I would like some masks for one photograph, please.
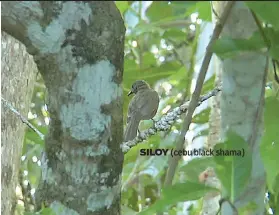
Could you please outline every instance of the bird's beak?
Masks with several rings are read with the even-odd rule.
[[[134,93],[131,91],[127,94],[129,96]]]

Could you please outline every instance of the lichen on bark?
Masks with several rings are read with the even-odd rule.
[[[6,11],[1,17],[7,22],[4,27],[5,31],[9,32],[23,42],[34,58],[48,91],[48,108],[51,119],[48,133],[45,139],[46,150],[41,183],[36,193],[37,206],[44,204],[55,209],[61,204],[69,214],[120,214],[120,186],[123,156],[120,146],[123,132],[122,101],[122,90],[121,86],[123,71],[124,45],[125,26],[120,13],[113,2],[51,2],[39,3],[26,2],[8,3],[4,2],[1,7]],[[104,204],[95,206],[91,200],[96,198]],[[28,16],[16,10],[30,11]],[[15,29],[10,20],[15,21],[19,29]]]

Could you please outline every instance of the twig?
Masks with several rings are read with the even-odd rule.
[[[260,21],[257,17],[255,13],[250,9],[250,11],[258,28],[261,35],[265,43],[268,48],[269,51],[271,47],[271,43],[270,41],[266,35]],[[278,60],[272,58],[271,60],[273,65],[274,77],[275,81],[279,84],[279,78],[276,71],[276,63],[278,67],[279,63]]]
[[[250,11],[256,24],[263,39],[268,48],[270,48],[270,44],[271,45],[269,40],[265,34],[260,21],[257,17],[255,13],[250,9]]]
[[[28,120],[19,113],[8,101],[1,97],[1,99],[6,106],[21,119],[22,122],[24,123],[35,132],[39,135],[42,140],[44,140],[44,135],[35,127],[29,122],[28,121]]]
[[[197,81],[194,92],[193,92],[187,112],[185,119],[182,125],[181,133],[178,138],[176,147],[178,150],[183,149],[184,141],[186,133],[188,130],[191,123],[192,117],[195,110],[197,106],[199,101],[199,97],[202,89],[203,84],[210,61],[213,54],[212,49],[212,47],[214,43],[218,38],[229,15],[232,8],[235,3],[233,0],[232,2],[228,2],[223,12],[214,29],[213,34],[209,43],[206,50],[205,56],[203,60],[201,68],[198,76]],[[165,180],[164,186],[167,186],[172,184],[172,182],[178,163],[180,157],[176,156],[174,157],[170,157],[170,162]]]
[[[140,133],[135,139],[131,141],[125,142],[121,145],[122,149],[123,152],[126,153],[133,147],[139,143],[142,142],[150,136],[154,135],[159,131],[165,131],[171,128],[171,127],[175,122],[175,121],[180,115],[184,113],[188,110],[189,102],[185,103],[179,107],[174,108],[173,110],[162,116],[160,120],[156,122],[155,123],[153,127],[146,130]],[[203,102],[213,96],[216,96],[219,91],[221,91],[220,87],[216,88],[205,95],[201,96],[197,104],[198,107],[202,102]]]
[[[270,51],[271,46],[271,42],[270,41],[265,34],[264,30],[263,29],[260,21],[257,17],[255,13],[250,9],[250,13],[251,12],[254,19],[261,34],[264,40],[264,41]],[[279,84],[279,78],[276,71],[276,64],[278,68],[279,64],[279,63],[277,59],[272,58],[271,60],[272,60],[274,74],[274,78],[277,83]]]
[[[259,121],[262,115],[264,103],[264,99],[265,89],[268,71],[269,63],[269,57],[267,54],[265,69],[262,80],[262,86],[261,93],[260,97],[261,97],[258,105],[256,115],[254,119],[253,127],[253,131],[249,139],[249,142],[248,142],[251,146],[253,148],[256,142],[258,126],[258,123],[255,123]],[[261,23],[254,12],[250,9],[250,11],[258,28],[265,43],[268,49],[267,48],[267,53],[269,52],[271,45],[270,41],[269,40],[265,34],[263,29]],[[276,75],[276,68],[275,70],[274,69]]]

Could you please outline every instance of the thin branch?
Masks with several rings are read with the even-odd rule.
[[[255,123],[259,121],[262,115],[264,103],[264,99],[265,89],[268,71],[269,63],[269,56],[267,55],[265,69],[262,80],[262,82],[261,97],[258,105],[256,115],[254,119],[253,127],[253,131],[249,139],[249,142],[248,142],[251,146],[253,148],[256,142],[258,126],[258,123]],[[267,50],[267,54],[269,51],[271,46],[271,44],[264,31],[262,27],[261,23],[254,12],[250,9],[250,11],[258,28],[265,43],[268,48]],[[276,67],[275,69],[275,75],[276,73]],[[274,64],[273,58],[272,61]]]
[[[270,42],[266,35],[265,34],[260,21],[257,17],[255,13],[250,9],[250,11],[256,24],[263,39],[268,48],[270,48]]]
[[[250,11],[258,28],[261,35],[265,43],[268,48],[268,52],[269,51],[271,47],[271,43],[267,36],[266,35],[263,28],[262,24],[258,18],[257,17],[255,13],[250,9]],[[276,71],[276,63],[278,67],[278,63],[279,64],[278,60],[274,59],[271,59],[273,65],[274,77],[275,81],[279,84],[279,78]]]
[[[44,135],[35,127],[24,117],[10,104],[7,100],[1,97],[2,102],[4,103],[6,107],[7,107],[20,118],[23,123],[24,123],[35,132],[39,135],[42,140],[44,140]]]
[[[179,116],[187,111],[189,106],[189,102],[185,103],[179,107],[174,108],[174,109],[161,117],[161,119],[156,122],[155,123],[153,127],[146,130],[140,133],[135,139],[131,141],[125,142],[121,145],[122,149],[123,152],[126,153],[133,147],[137,145],[139,143],[144,141],[145,140],[149,137],[156,134],[159,131],[165,131],[169,130]],[[220,87],[218,87],[203,96],[200,97],[200,98],[197,105],[198,106],[203,102],[213,96],[216,96],[219,91],[221,91]]]
[[[194,92],[193,92],[187,112],[185,119],[182,125],[181,133],[178,138],[176,147],[178,150],[183,149],[184,142],[185,136],[190,126],[193,114],[199,102],[199,98],[203,85],[203,84],[210,61],[213,54],[212,47],[215,42],[219,37],[220,34],[233,6],[235,3],[233,0],[232,2],[228,2],[223,12],[214,29],[213,34],[209,43],[206,50],[205,56],[203,60],[201,68],[198,76],[197,81]],[[164,185],[167,186],[172,184],[172,182],[180,157],[176,156],[174,157],[170,157],[170,165],[169,165]]]

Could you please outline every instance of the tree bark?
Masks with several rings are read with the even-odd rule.
[[[216,115],[219,111],[214,109],[215,114],[212,115],[217,121],[214,127],[211,126],[213,133],[211,137],[211,141],[224,140],[227,129],[231,129],[239,135],[243,137],[248,143],[253,155],[251,179],[249,184],[246,189],[239,198],[233,203],[237,209],[247,206],[252,202],[256,204],[257,208],[253,210],[249,207],[245,210],[245,214],[261,215],[264,214],[265,178],[265,170],[260,155],[259,146],[261,139],[263,127],[263,116],[264,96],[266,73],[266,68],[267,62],[266,53],[252,52],[242,52],[239,56],[222,60],[216,58],[215,62],[218,72],[217,77],[221,79],[222,87],[222,93],[220,97],[216,97],[215,107],[220,107],[220,116]],[[244,2],[236,2],[236,3],[223,29],[222,36],[228,36],[234,39],[248,39],[257,29],[256,24],[249,10],[246,6]],[[223,11],[224,7],[227,2],[213,2],[213,9],[219,17]],[[227,215],[234,214],[232,207],[226,202],[222,204],[221,213]],[[214,210],[209,211],[203,211],[204,214],[214,214]],[[218,134],[218,139],[216,136],[216,131]]]
[[[24,45],[9,35],[2,31],[1,40],[1,55],[2,53],[1,66],[2,75],[1,82],[1,90],[2,94],[1,97],[8,101],[12,106],[24,116],[27,116],[33,92],[35,77],[37,69],[32,57],[27,53]],[[26,125],[22,123],[20,119],[7,107],[2,102],[1,115],[1,178],[2,176],[1,183],[2,188],[1,193],[1,213],[7,215],[14,214],[14,210],[17,203],[16,195],[15,191],[18,184],[18,175],[20,167],[20,161]]]
[[[45,140],[45,153],[42,165],[42,179],[36,194],[36,203],[38,207],[43,204],[51,208],[58,214],[120,214],[120,195],[123,154],[120,148],[123,133],[122,90],[121,86],[123,69],[125,27],[120,13],[113,2],[48,2],[29,1],[25,2],[2,2],[2,28],[25,44],[29,53],[33,55],[39,70],[45,82],[48,93],[48,108],[51,119],[48,134]]]

